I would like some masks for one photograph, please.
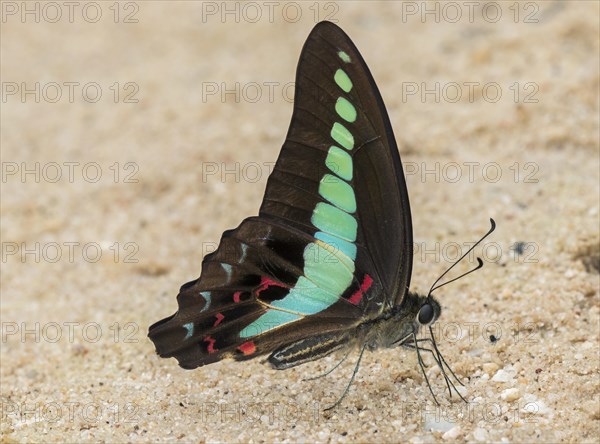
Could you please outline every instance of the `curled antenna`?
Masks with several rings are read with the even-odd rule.
[[[479,269],[483,266],[483,261],[478,257],[477,259],[478,263],[477,267],[451,280],[437,286],[436,285],[442,278],[460,262],[478,245],[495,230],[496,224],[494,220],[490,218],[491,227],[487,233],[482,237],[464,254],[442,274],[433,284],[428,293],[428,297],[434,291],[441,287],[457,280]]]

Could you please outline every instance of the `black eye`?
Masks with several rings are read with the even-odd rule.
[[[425,325],[429,324],[432,320],[434,316],[434,311],[432,305],[428,303],[426,303],[420,308],[418,316],[418,322],[423,325]]]

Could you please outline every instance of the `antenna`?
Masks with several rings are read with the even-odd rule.
[[[496,224],[494,220],[490,218],[491,227],[486,234],[482,237],[465,253],[453,264],[434,282],[429,291],[428,296],[434,291],[441,287],[457,280],[483,267],[483,261],[478,257],[477,259],[478,263],[477,267],[459,276],[436,287],[436,284],[451,270],[460,262],[478,245],[495,230]]]

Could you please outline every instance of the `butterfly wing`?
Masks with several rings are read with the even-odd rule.
[[[338,295],[340,278],[352,282],[347,286],[357,288],[348,258],[332,250],[328,251],[313,243],[315,239],[302,231],[275,221],[267,221],[258,217],[252,217],[243,221],[237,229],[224,232],[218,249],[203,260],[201,277],[182,286],[177,299],[179,307],[177,314],[151,325],[149,335],[155,344],[158,354],[163,357],[176,357],[183,368],[193,368],[230,357],[240,360],[247,359],[272,351],[281,345],[291,343],[307,336],[309,332],[318,331],[322,334],[347,329],[350,321],[361,316],[359,304],[351,300],[351,292],[346,290],[341,301]],[[303,267],[311,259],[315,272],[307,272]],[[335,302],[336,310],[327,311]]]
[[[349,37],[339,27],[324,21],[313,29],[302,50],[296,76],[296,96],[291,125],[274,170],[269,179],[259,216],[247,219],[237,228],[224,233],[218,249],[204,259],[200,278],[183,286],[178,296],[178,313],[151,326],[149,335],[161,357],[175,356],[183,368],[192,368],[228,357],[246,359],[275,350],[307,337],[348,331],[404,299],[409,283],[412,263],[412,227],[407,192],[399,156],[385,107],[367,66]]]
[[[357,224],[356,245],[362,246],[356,257],[357,269],[367,271],[383,288],[365,308],[369,311],[379,311],[384,307],[400,304],[409,288],[412,266],[412,227],[409,200],[400,158],[387,112],[379,91],[367,66],[355,45],[339,27],[329,22],[321,22],[313,30],[305,43],[297,69],[294,113],[288,133],[274,170],[269,178],[260,216],[276,218],[310,233],[326,232],[335,236],[322,236],[331,240],[331,244],[343,246],[344,233],[329,228],[327,222],[318,217],[315,224],[315,207],[326,209],[325,205],[337,206],[348,200],[356,201],[356,211],[351,213]],[[348,219],[340,212],[330,211],[334,216],[331,225]],[[346,188],[342,180],[351,187],[351,192]]]

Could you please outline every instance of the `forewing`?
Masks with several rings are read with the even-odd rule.
[[[354,244],[360,247],[355,258],[357,272],[367,273],[374,281],[373,289],[368,295],[371,303],[364,307],[368,312],[381,311],[384,305],[390,306],[401,302],[409,286],[412,266],[412,228],[409,201],[401,163],[393,132],[381,95],[365,62],[350,38],[337,26],[323,21],[313,29],[303,48],[297,70],[294,112],[288,133],[273,173],[269,178],[260,216],[276,218],[318,237],[317,232],[334,246],[347,247],[344,242],[355,236]],[[350,227],[349,216],[354,219],[357,228]]]

